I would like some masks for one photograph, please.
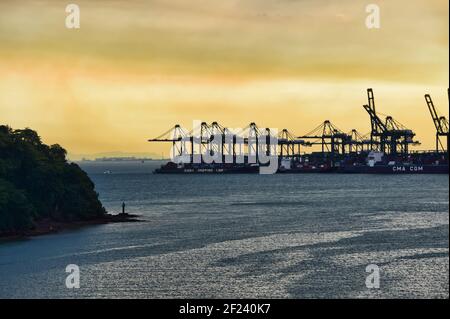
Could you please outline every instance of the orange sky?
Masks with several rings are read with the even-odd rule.
[[[47,143],[61,143],[72,155],[116,151],[129,152],[168,153],[168,146],[148,144],[145,139],[158,135],[177,123],[190,128],[193,120],[218,121],[229,127],[244,127],[252,120],[262,127],[287,128],[302,135],[327,118],[345,131],[355,128],[366,134],[369,129],[369,119],[361,105],[366,102],[366,87],[374,88],[378,110],[393,117],[416,131],[422,149],[432,149],[434,144],[434,128],[423,98],[424,93],[430,93],[442,114],[448,117],[448,1],[441,0],[337,1],[315,0],[239,0],[75,1],[81,8],[81,29],[75,30],[65,29],[65,1],[3,1],[0,6],[0,121],[15,128],[30,127],[37,130]],[[381,29],[371,31],[365,27],[365,5],[376,2],[381,7]]]

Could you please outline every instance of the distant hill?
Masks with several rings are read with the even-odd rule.
[[[69,160],[74,161],[80,161],[84,159],[90,160],[94,160],[100,158],[130,158],[132,157],[142,159],[142,158],[161,159],[161,154],[148,153],[142,152],[127,152],[113,151],[111,152],[107,152],[87,154],[77,154],[69,153],[67,156]]]
[[[31,229],[41,220],[62,222],[85,221],[102,218],[106,212],[99,200],[98,195],[94,190],[94,184],[83,170],[76,164],[66,161],[66,151],[60,145],[53,145],[49,146],[42,143],[40,138],[36,132],[30,129],[14,130],[7,126],[0,126],[0,235]]]

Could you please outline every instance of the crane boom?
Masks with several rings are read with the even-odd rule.
[[[370,87],[368,90],[367,88],[368,99],[368,103],[367,105],[363,105],[364,109],[368,112],[369,115],[371,120],[372,134],[378,134],[387,131],[386,125],[383,122],[378,116],[376,113],[374,96],[373,91]]]
[[[443,116],[439,116],[437,112],[433,102],[430,95],[426,93],[425,98],[426,102],[430,113],[434,124],[436,129],[436,149],[437,153],[439,151],[439,147],[444,151],[446,150],[445,149],[440,139],[440,137],[446,136],[447,138],[447,151],[448,149],[448,142],[449,129],[448,120]]]
[[[430,113],[434,124],[436,128],[437,133],[440,134],[444,134],[443,128],[441,124],[441,120],[438,115],[433,102],[430,95],[426,93],[425,98],[426,102]]]

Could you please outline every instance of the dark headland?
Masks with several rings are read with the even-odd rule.
[[[91,225],[120,222],[127,222],[138,221],[137,216],[125,213],[116,215],[108,214],[102,205],[94,188],[94,184],[87,175],[77,164],[68,162],[66,158],[66,150],[59,145],[45,145],[35,131],[28,129],[14,130],[7,126],[0,126],[0,240],[6,240],[45,234]]]

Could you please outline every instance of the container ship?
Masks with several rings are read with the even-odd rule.
[[[426,151],[411,151],[412,147],[420,146],[420,142],[415,139],[415,133],[390,116],[381,117],[376,110],[373,89],[367,89],[367,103],[362,106],[368,114],[370,121],[370,132],[364,135],[353,129],[347,133],[341,130],[328,119],[306,134],[297,136],[286,129],[279,132],[268,128],[261,129],[254,122],[239,131],[229,129],[216,122],[209,124],[205,122],[200,123],[190,131],[184,130],[180,125],[176,125],[158,137],[149,140],[149,142],[167,142],[172,144],[172,161],[155,170],[156,174],[222,174],[257,173],[270,166],[273,173],[292,174],[308,173],[387,174],[448,174],[449,123],[446,117],[439,115],[429,94],[425,94],[425,101],[435,128],[435,149]],[[321,151],[306,152],[305,148],[319,148]],[[267,164],[267,158],[277,162],[275,166]]]
[[[393,157],[379,152],[370,152],[367,157],[365,163],[353,162],[349,159],[350,162],[344,163],[340,170],[341,172],[346,173],[380,174],[449,174],[448,159],[447,154],[435,152],[421,152],[409,154],[406,158]]]
[[[259,165],[232,165],[210,164],[201,164],[197,165],[188,163],[180,163],[168,162],[168,163],[155,170],[154,173],[159,174],[226,174],[233,173],[231,174],[248,173],[259,173]]]
[[[278,167],[275,173],[282,174],[321,173],[368,174],[449,174],[448,158],[442,153],[418,153],[413,158],[393,160],[379,152],[370,152],[364,162],[354,161],[356,157],[349,157],[342,162],[337,162],[332,165],[330,163],[318,162],[304,162],[300,157],[300,160],[287,158],[281,159]],[[159,174],[237,174],[242,173],[251,174],[260,172],[260,165],[256,164],[199,164],[195,165],[187,163],[179,163],[169,162],[153,172]]]

